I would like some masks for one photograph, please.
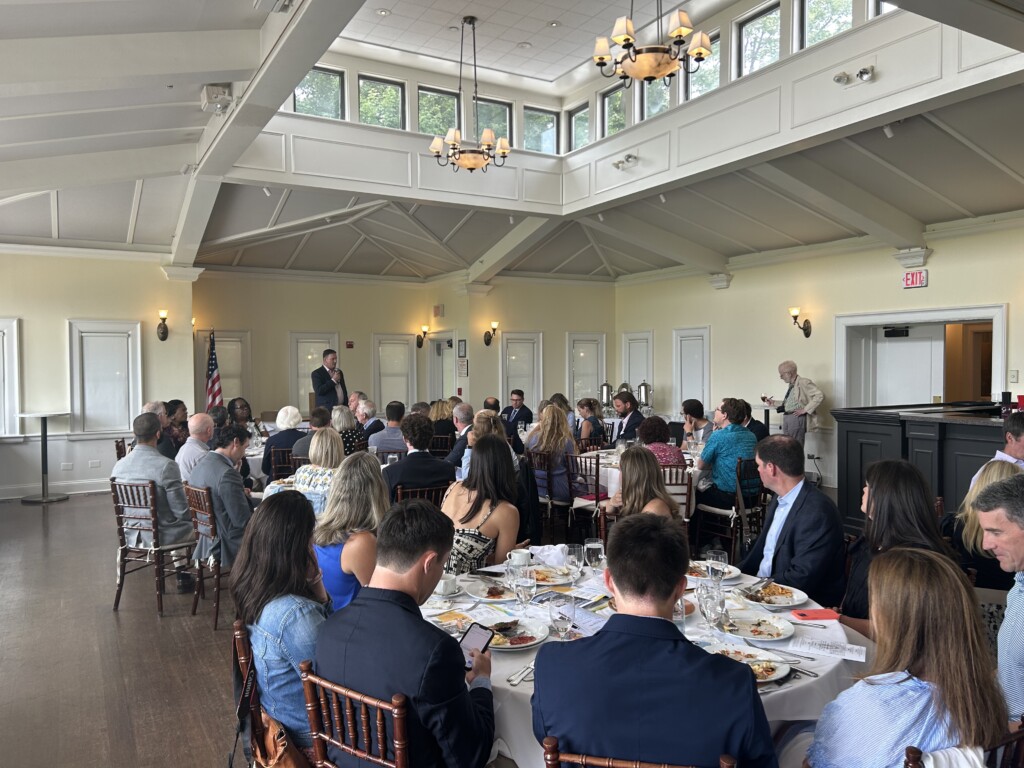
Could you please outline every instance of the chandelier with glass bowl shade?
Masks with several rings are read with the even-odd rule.
[[[669,80],[681,69],[689,74],[695,72],[703,61],[711,56],[711,43],[708,34],[700,31],[694,32],[688,14],[681,9],[674,12],[668,17],[669,39],[665,41],[664,30],[666,21],[660,0],[656,4],[656,22],[657,42],[649,45],[637,45],[633,22],[633,4],[631,0],[629,16],[617,17],[611,36],[611,44],[605,36],[597,38],[592,59],[605,77],[619,77],[628,88],[634,80],[653,81],[662,78]],[[685,52],[686,38],[692,32],[693,36]],[[618,45],[619,50],[613,53],[612,44]]]
[[[471,172],[480,168],[485,173],[490,163],[501,168],[511,150],[508,137],[501,137],[496,140],[494,131],[488,127],[481,132],[480,139],[476,147],[466,145],[462,140],[461,131],[456,127],[449,129],[445,137],[435,136],[429,149],[441,167],[450,165],[455,173],[462,167]],[[477,20],[475,16],[467,16],[462,19],[461,31],[458,92],[460,105],[463,98],[462,77],[464,65],[464,52],[465,30],[467,25],[471,28],[472,36],[473,68],[473,104],[474,128],[479,129],[477,66],[477,59],[475,29]]]

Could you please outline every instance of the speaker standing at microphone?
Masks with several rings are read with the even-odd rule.
[[[330,349],[325,349],[322,354],[323,365],[312,372],[311,377],[312,385],[315,396],[315,406],[331,409],[339,404],[348,406],[348,395],[343,372],[337,367],[338,357],[336,350]]]

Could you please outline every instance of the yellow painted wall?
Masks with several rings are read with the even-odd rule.
[[[190,320],[192,312],[192,284],[169,281],[158,265],[121,261],[12,255],[0,255],[0,316],[21,318],[21,406],[24,411],[64,410],[70,407],[68,319],[120,320],[141,321],[143,400],[179,398],[192,405],[193,391]],[[159,309],[169,310],[169,340],[160,343],[155,335]],[[50,420],[50,433],[65,432],[68,427],[68,418]],[[39,427],[33,420],[22,423],[23,432],[36,432]]]

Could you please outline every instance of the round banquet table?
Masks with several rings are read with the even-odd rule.
[[[266,484],[266,476],[262,469],[262,462],[264,454],[264,441],[261,440],[260,446],[251,446],[246,451],[246,456],[249,466],[249,476],[259,488]]]
[[[543,750],[533,734],[531,699],[534,688],[531,676],[517,686],[510,685],[506,678],[534,660],[539,646],[516,651],[492,651],[492,685],[495,713],[495,743],[491,759],[500,754],[512,759],[520,766],[543,765]],[[774,725],[783,721],[817,720],[826,705],[854,683],[865,671],[865,664],[822,655],[804,653],[815,657],[814,661],[793,659],[792,663],[817,674],[817,678],[804,676],[761,686],[761,698],[768,720]],[[793,637],[784,641],[756,642],[756,646],[768,651],[786,651],[795,639],[802,637],[864,645],[866,639],[835,621],[817,622],[826,624],[827,629],[799,628],[800,621],[792,620],[797,629]],[[698,611],[677,622],[688,638],[743,645],[741,639],[718,633],[712,638],[706,638]],[[496,605],[519,616],[514,601],[492,604],[482,603],[464,592],[451,600],[451,610],[471,616],[474,610]],[[743,575],[739,581],[723,584],[724,589],[753,582],[755,578]],[[423,613],[428,620],[440,612],[428,602],[423,605]],[[479,581],[475,576],[459,576],[458,581],[461,587]],[[598,584],[590,579],[589,568],[579,583],[584,586]],[[818,608],[816,603],[810,601],[801,608]],[[728,608],[735,610],[740,606],[729,599]],[[777,613],[789,619],[789,614]]]

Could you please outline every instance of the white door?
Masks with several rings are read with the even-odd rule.
[[[567,395],[571,405],[586,397],[596,398],[600,393],[600,389],[605,377],[605,334],[567,333],[567,354],[566,369]]]
[[[455,339],[451,332],[430,334],[425,345],[428,349],[428,395],[427,399],[431,401],[448,397],[456,393],[455,377],[456,373],[456,360]]]
[[[627,332],[622,334],[622,380],[631,384],[635,391],[638,385],[646,380],[650,384],[653,380],[653,361],[652,356],[653,342],[651,330],[642,332]],[[611,382],[616,389],[616,382]]]
[[[304,416],[309,417],[309,396],[312,391],[312,372],[323,365],[323,350],[328,349],[338,350],[338,334],[334,332],[289,332],[289,355],[290,365],[289,404],[296,406]]]
[[[505,400],[512,389],[521,389],[524,393],[524,402],[532,411],[544,396],[542,392],[542,332],[502,332],[501,337],[501,349],[499,379],[501,383],[501,399]]]
[[[905,337],[892,337],[886,338],[884,328],[875,328],[875,396],[873,405],[880,406],[932,402],[935,397],[942,398],[944,383],[944,356],[945,334],[944,324],[909,326],[909,335]]]
[[[680,407],[683,400],[692,398],[697,399],[708,409],[710,393],[709,377],[710,327],[701,327],[673,329],[673,342],[674,402],[668,405],[669,409],[674,412]],[[655,399],[659,398],[658,390],[655,390]],[[666,407],[662,399],[662,408]]]
[[[374,333],[373,338],[374,351],[373,362],[374,396],[377,406],[378,413],[382,413],[387,403],[391,401],[400,401],[408,407],[415,402],[416,362],[415,354],[416,350],[414,336],[409,334],[379,335]]]

